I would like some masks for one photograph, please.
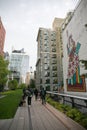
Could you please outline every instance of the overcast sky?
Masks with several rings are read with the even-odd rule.
[[[12,50],[12,48],[20,50],[20,49],[24,48],[25,52],[27,52],[28,53],[30,58],[29,60],[29,64],[30,68],[32,65],[33,70],[35,70],[35,66],[37,58],[37,44],[36,40],[39,27],[50,28],[52,28],[52,24],[55,17],[58,17],[63,18],[66,16],[67,12],[75,8],[76,4],[77,4],[78,0],[0,0],[0,15],[6,31],[6,35],[4,49],[5,53],[7,50],[10,54]]]

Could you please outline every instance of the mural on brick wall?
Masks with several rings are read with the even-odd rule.
[[[79,91],[77,92],[81,91],[85,92],[86,90],[85,81],[85,77],[84,76],[80,76],[80,72],[79,59],[79,53],[81,45],[78,41],[77,44],[74,40],[72,35],[68,35],[68,30],[67,32],[67,39],[68,37],[67,47],[68,61],[68,67],[67,78],[66,83],[67,81],[67,90],[70,91]]]

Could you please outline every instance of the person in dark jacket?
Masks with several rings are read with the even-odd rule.
[[[35,100],[37,100],[38,96],[38,92],[37,87],[34,91],[35,96]]]
[[[41,94],[42,104],[44,104],[45,103],[46,105],[46,91],[43,87],[42,89],[41,92],[40,96]]]
[[[26,91],[26,93],[28,97],[28,105],[31,105],[32,93],[30,88],[29,87]]]

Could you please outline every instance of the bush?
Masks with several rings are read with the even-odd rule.
[[[82,120],[80,124],[84,126],[86,129],[87,127],[87,117],[83,119]]]
[[[13,79],[15,80],[12,80],[8,82],[8,86],[10,90],[14,90],[17,89],[18,84],[17,80]]]
[[[52,100],[52,97],[51,99],[49,94],[49,97],[47,94],[47,102],[53,106],[60,111],[66,114],[66,115],[74,120],[84,127],[87,128],[87,115],[82,113],[77,109],[75,108],[71,108],[71,107],[67,105],[61,104],[58,102]]]
[[[26,84],[24,83],[21,84],[17,87],[20,88],[22,88],[20,89],[26,88]]]
[[[67,116],[68,116],[73,119],[76,119],[78,116],[79,115],[82,113],[78,111],[78,110],[74,108],[66,112]]]

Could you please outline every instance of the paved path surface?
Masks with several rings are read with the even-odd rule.
[[[41,101],[37,100],[36,102],[33,97],[32,101],[32,105],[30,106],[29,106],[26,104],[25,103],[23,107],[19,107],[14,118],[12,119],[4,120],[0,120],[0,130],[79,130],[77,129],[82,130],[86,130],[78,124],[73,121],[69,118],[67,117],[62,113],[58,111],[48,104],[44,105],[41,104]]]

